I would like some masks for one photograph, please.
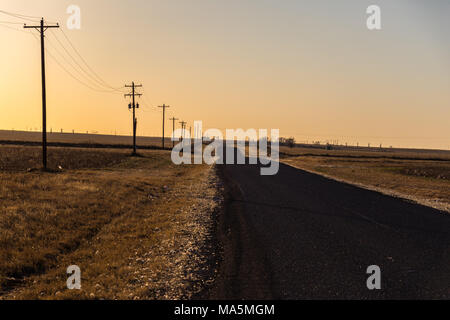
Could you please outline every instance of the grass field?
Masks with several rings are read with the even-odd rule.
[[[433,160],[450,160],[450,151],[444,150],[409,149],[374,148],[358,147],[332,146],[332,150],[327,150],[326,146],[322,145],[318,146],[314,145],[290,148],[283,146],[280,147],[280,155],[283,157],[308,156],[334,157],[355,158],[378,158],[387,159],[410,160],[418,160],[422,159]]]
[[[213,217],[221,202],[221,196],[214,169],[207,166],[176,166],[171,163],[169,151],[141,151],[141,157],[131,157],[128,150],[57,148],[49,148],[49,167],[55,170],[48,172],[38,170],[41,152],[39,147],[0,146],[0,298],[29,299],[79,298],[86,299],[167,299],[189,298],[199,294],[207,287],[214,274],[215,252],[213,245]],[[69,265],[77,265],[81,268],[82,290],[67,290],[66,285],[67,276],[66,270]]]
[[[79,133],[65,132],[67,133],[53,132],[54,133],[47,132],[47,140],[49,144],[60,145],[79,145],[86,146],[97,145],[101,147],[105,146],[124,147],[132,145],[132,136],[111,135]],[[39,145],[42,140],[42,133],[34,131],[16,131],[0,130],[0,143],[3,142],[3,144],[10,143],[14,145],[22,143]],[[136,142],[138,146],[145,148],[150,148],[155,147],[159,148],[163,145],[160,137],[147,137],[137,136]],[[170,147],[172,143],[170,138],[166,138],[165,141],[166,147]]]
[[[330,150],[315,148],[294,148],[280,147],[282,161],[290,165],[346,182],[392,195],[412,200],[422,204],[434,207],[440,210],[450,211],[450,152],[435,150],[404,150],[398,149],[394,150],[384,149],[359,150],[342,148],[338,150]]]

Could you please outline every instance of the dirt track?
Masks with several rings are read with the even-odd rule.
[[[279,173],[275,176],[260,176],[259,166],[241,165],[224,165],[220,167],[228,192],[228,204],[219,226],[219,232],[224,248],[224,260],[221,265],[221,274],[209,298],[246,299],[414,299],[428,298],[437,299],[450,298],[450,216],[439,211],[328,179],[281,164]],[[366,286],[366,268],[371,265],[379,265],[382,273],[382,290],[369,291]]]

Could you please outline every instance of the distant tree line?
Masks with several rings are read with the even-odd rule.
[[[286,138],[282,137],[280,137],[279,140],[279,144],[282,146],[287,146],[291,148],[293,148],[295,146],[296,142],[295,138],[293,137]]]

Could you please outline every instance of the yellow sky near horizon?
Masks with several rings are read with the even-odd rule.
[[[63,30],[95,72],[115,88],[135,81],[143,84],[142,108],[138,112],[138,135],[160,136],[162,112],[157,106],[164,103],[171,105],[166,118],[175,116],[192,124],[196,120],[202,120],[205,128],[279,128],[281,136],[295,136],[298,141],[327,141],[337,140],[341,143],[406,147],[450,149],[450,42],[446,33],[449,26],[450,4],[438,0],[426,6],[418,1],[377,1],[382,9],[382,31],[369,31],[366,27],[366,9],[373,1],[329,1],[217,0],[179,1],[133,0],[129,1],[45,0],[0,0],[0,10],[34,16],[42,16],[60,23]],[[0,95],[0,129],[41,128],[40,46],[30,30],[20,33],[21,25],[1,24],[1,21],[23,21],[0,13],[0,36],[3,44],[0,53]],[[66,74],[51,57],[47,57],[48,129],[83,132],[130,134],[132,119],[127,107],[129,101],[120,94],[102,93],[88,89]],[[72,73],[80,77],[58,52],[70,60],[58,40],[76,57],[59,29],[46,32],[47,49]],[[66,8],[74,3],[81,8],[81,30],[68,30]],[[171,128],[171,122],[167,121],[166,128]]]

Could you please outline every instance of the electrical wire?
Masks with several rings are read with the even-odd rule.
[[[33,22],[38,22],[40,18],[40,17],[31,16],[23,15],[16,13],[9,12],[2,10],[0,10],[0,13],[2,13],[9,16],[19,19],[25,20]]]
[[[68,70],[63,65],[47,48],[45,50],[50,57],[55,61],[57,65],[71,77],[78,82],[84,86],[92,90],[98,92],[107,93],[122,94],[119,92],[117,92],[113,90],[104,90],[96,88],[95,88],[91,85],[87,84],[74,75]],[[18,32],[20,32],[33,36],[38,43],[40,41],[37,35],[31,32],[26,31],[22,29],[19,29],[8,26],[0,23],[0,27],[8,28],[9,29]],[[56,51],[58,52],[56,48],[53,44],[51,44],[52,48]],[[49,39],[48,38],[47,41],[50,45]],[[59,54],[61,55],[60,51]],[[63,54],[62,57],[64,58]]]
[[[15,25],[19,24],[22,25],[25,23],[19,22],[5,21],[0,21],[0,23],[7,24],[17,24]]]
[[[53,31],[50,28],[49,30],[58,43],[63,49],[68,56],[69,56],[85,75],[75,68],[61,52],[51,43],[50,44],[53,48],[64,60],[68,64],[84,78],[90,83],[89,85],[82,81],[77,77],[76,77],[64,67],[62,63],[57,59],[47,50],[52,57],[62,69],[72,77],[85,86],[93,90],[101,92],[119,93],[122,94],[126,93],[123,87],[114,87],[110,85],[105,81],[94,71],[76,48],[73,43],[61,28],[60,29],[69,45],[91,73],[88,72],[74,57]],[[0,13],[19,19],[37,23],[41,18],[36,16],[32,16],[0,10]],[[4,24],[23,24],[19,22],[9,21],[0,21],[0,26],[16,31],[25,32],[25,33],[35,35],[24,30],[16,29]]]
[[[11,17],[13,17],[17,19],[20,19],[36,23],[40,22],[40,21],[42,18],[43,17],[25,15],[17,13],[10,12],[2,10],[0,10],[0,13],[2,13]],[[46,22],[53,23],[57,23],[52,21],[46,20]]]
[[[145,89],[144,92],[142,96],[143,98],[143,100],[141,100],[141,104],[143,107],[142,111],[147,113],[150,112],[157,112],[157,110],[156,109],[151,107],[151,104],[149,100],[148,99],[147,95],[145,93]]]
[[[98,92],[107,93],[112,93],[109,91],[101,90],[94,88],[89,85],[85,83],[81,80],[75,76],[69,71],[60,63],[58,59],[57,59],[46,49],[47,54],[57,63],[59,67],[65,71],[68,75],[81,84],[86,87],[94,91]]]
[[[65,33],[62,28],[58,29],[60,30],[69,44],[85,65],[100,82],[105,86],[116,91],[118,91],[122,93],[126,93],[123,91],[123,87],[114,87],[110,85],[99,76],[89,65],[76,48]]]
[[[28,32],[22,29],[17,29],[12,27],[8,25],[5,25],[0,22],[0,26],[12,30],[19,32],[25,33],[31,35],[33,34],[30,32]]]
[[[98,89],[106,92],[117,93],[117,92],[118,91],[109,89],[109,88],[105,89],[103,85],[99,85],[97,81],[92,81],[96,79],[91,77],[89,73],[86,72],[82,67],[70,53],[62,44],[53,32],[50,30],[52,35],[54,36],[57,41],[64,50],[66,53],[84,73],[84,74],[77,69],[74,65],[74,64],[69,61],[64,54],[63,54],[53,44],[50,40],[50,38],[47,38],[47,43],[49,43],[56,52],[62,57],[65,62],[69,65],[82,77],[93,87],[97,87]]]
[[[46,53],[57,63],[57,65],[71,77],[78,82],[84,86],[94,91],[100,92],[104,92],[97,89],[93,88],[89,85],[85,83],[79,79],[75,76],[62,65],[46,47],[45,49]],[[33,33],[29,33],[35,38],[35,40],[39,42],[41,40],[39,40],[38,36]]]
[[[151,107],[151,104],[148,99],[146,93],[145,95],[145,90],[144,92],[141,96],[141,98],[143,97],[144,99],[139,100],[140,110],[145,113],[155,112],[158,111]]]

